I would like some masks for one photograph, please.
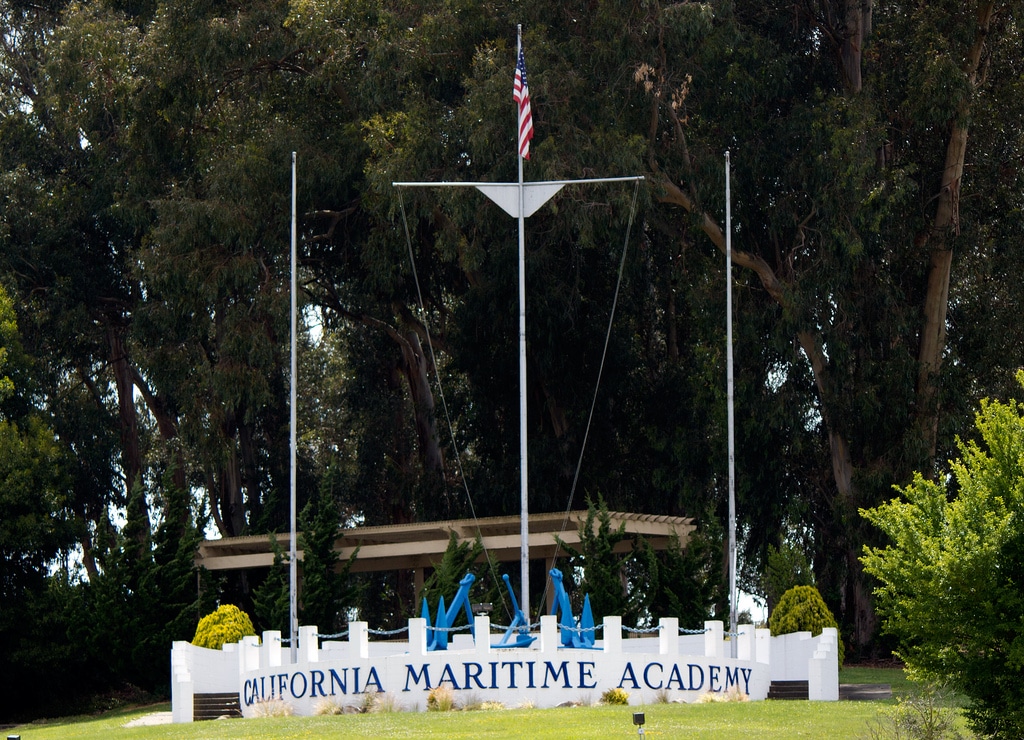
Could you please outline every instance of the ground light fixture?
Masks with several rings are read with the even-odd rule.
[[[642,738],[645,734],[644,727],[645,719],[645,714],[642,712],[633,712],[633,724],[638,727],[638,733]]]

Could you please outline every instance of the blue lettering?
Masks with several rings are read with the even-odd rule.
[[[361,693],[359,683],[359,667],[354,667],[353,670],[354,691],[352,692],[355,694]]]
[[[534,668],[535,662],[531,661],[526,664],[528,671],[528,683],[527,688],[536,688],[534,681]]]
[[[276,676],[278,684],[277,685],[277,697],[283,699],[284,692],[287,685],[288,678],[288,674],[283,673]]]
[[[383,689],[378,675],[374,666],[370,666],[370,671],[365,684],[364,685],[364,691],[372,685],[376,686],[376,691],[383,694]]]
[[[656,666],[659,670],[659,672],[663,672],[663,666],[659,663],[655,662],[649,664],[644,668],[643,675],[644,682],[648,688],[656,690],[660,689],[664,686],[660,679],[657,685],[652,685],[649,675],[651,668]]]
[[[714,692],[721,692],[721,687],[715,688],[720,679],[719,674],[721,667],[716,665],[711,665],[709,668],[709,691]]]
[[[627,681],[627,676],[629,681],[634,689],[639,689],[640,687],[635,676],[634,671],[630,662],[627,662],[625,669],[618,685],[618,688],[623,688],[623,684]]]
[[[347,694],[347,677],[348,669],[344,668],[342,671],[342,675],[340,678],[334,669],[329,669],[331,680],[331,688],[330,693],[333,697],[336,693],[335,688],[336,684],[342,694]]]
[[[265,686],[265,676],[260,676],[260,690],[259,695],[261,699],[266,697]]]
[[[250,686],[251,682],[250,680],[246,680],[243,687],[243,701],[246,706],[250,706],[252,702],[250,694]]]
[[[563,688],[571,688],[567,666],[568,661],[563,661],[559,669],[555,669],[550,661],[545,661],[544,683],[542,684],[542,688],[548,688],[548,676],[557,681],[560,674],[563,678]]]
[[[428,690],[432,688],[429,673],[429,664],[423,664],[421,671],[417,674],[413,666],[407,664],[407,675],[405,685],[404,692],[410,691],[409,686],[409,680],[412,679],[415,685],[419,684],[421,679],[425,682],[424,690]]]
[[[289,686],[291,694],[294,698],[302,698],[306,693],[308,689],[308,681],[305,675],[301,672],[297,672],[292,675]],[[295,686],[297,677],[302,679],[302,685],[301,692],[297,694]]]
[[[699,691],[704,685],[704,671],[700,665],[692,664],[688,664],[690,685],[689,691]],[[700,677],[699,683],[695,682],[694,677],[694,669],[698,670]]]
[[[445,665],[438,683],[440,685],[447,681],[450,682],[455,690],[459,690],[460,688],[455,678],[452,670],[450,664],[446,663]]]
[[[749,695],[749,681],[752,673],[752,669],[746,668],[741,668],[740,670],[743,676],[744,682],[744,692]]]
[[[509,684],[508,688],[513,689],[518,688],[516,682],[515,667],[524,665],[522,662],[517,661],[515,662],[501,662],[502,667],[509,667]],[[532,670],[531,672],[531,684],[532,682]]]
[[[319,689],[319,696],[327,696],[323,689],[323,684],[325,676],[322,670],[311,670],[311,697],[316,698],[318,689]]]
[[[478,688],[483,689],[487,688],[480,680],[479,676],[480,676],[483,670],[482,664],[474,663],[464,663],[465,675],[465,680],[464,685],[466,689],[470,688],[471,681],[475,681]]]
[[[725,669],[725,689],[727,692],[729,688],[734,685],[738,687],[739,683],[739,668],[735,668],[731,669],[727,666]]]
[[[586,683],[588,679],[592,680],[592,670],[595,665],[594,662],[581,662],[578,663],[579,667],[579,684],[578,688],[583,689],[593,689],[597,687],[596,681],[590,684]]]
[[[491,668],[491,682],[490,689],[497,689],[497,670],[498,662],[490,662],[489,664]]]
[[[687,690],[682,680],[678,664],[673,664],[669,677],[665,685],[666,690],[671,688],[674,680],[678,685],[678,690]]]

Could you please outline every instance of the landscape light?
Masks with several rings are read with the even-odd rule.
[[[638,727],[638,734],[642,737],[645,733],[643,726],[645,722],[645,714],[642,712],[633,712],[633,724]]]

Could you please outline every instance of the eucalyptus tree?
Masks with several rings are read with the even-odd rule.
[[[816,534],[815,566],[829,599],[840,606],[854,644],[866,645],[875,626],[869,595],[856,558],[864,534],[854,522],[857,506],[876,501],[895,482],[906,480],[915,465],[935,472],[955,430],[967,425],[964,416],[943,419],[942,409],[977,389],[961,370],[947,369],[951,268],[957,249],[972,245],[965,232],[993,217],[972,208],[971,192],[979,204],[1017,184],[968,167],[991,155],[968,147],[968,132],[980,128],[987,146],[1002,152],[1019,142],[1019,127],[994,114],[996,104],[1013,121],[1018,106],[1013,73],[1004,64],[1020,46],[1016,21],[1020,4],[983,2],[955,4],[873,3],[664,5],[651,17],[658,41],[640,76],[650,99],[650,166],[660,179],[659,201],[692,214],[687,220],[722,250],[721,198],[715,191],[721,150],[731,149],[735,164],[737,229],[733,259],[761,288],[760,304],[778,316],[774,331],[800,349],[779,368],[790,374],[801,365],[810,370],[815,385],[804,429],[790,429],[793,436],[817,429],[828,444],[831,477],[807,505]],[[989,329],[984,324],[960,327],[955,341]],[[950,388],[953,378],[968,382]]]

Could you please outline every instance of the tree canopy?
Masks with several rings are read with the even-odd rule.
[[[249,608],[266,572],[205,581],[192,600],[185,546],[209,530],[224,536],[283,531],[288,517],[289,163],[297,152],[301,310],[299,508],[326,494],[341,526],[518,512],[518,406],[515,223],[476,192],[394,189],[393,181],[515,181],[514,25],[522,23],[536,133],[527,180],[644,174],[635,227],[624,244],[633,192],[623,186],[567,187],[527,222],[528,412],[531,510],[550,512],[601,494],[610,508],[690,516],[717,539],[726,516],[724,151],[732,158],[737,487],[743,584],[758,593],[770,549],[804,548],[817,585],[855,652],[871,651],[878,624],[859,554],[879,536],[857,515],[920,473],[939,481],[980,397],[1006,398],[1024,346],[1018,265],[1024,141],[1019,0],[913,3],[904,0],[718,1],[360,0],[0,1],[0,281],[11,298],[19,345],[3,333],[11,382],[0,403],[11,464],[28,471],[0,489],[0,522],[24,503],[22,490],[53,490],[29,507],[53,512],[46,547],[0,542],[69,611],[81,595],[121,604],[103,581],[139,583],[125,599],[170,589],[180,640],[213,598]],[[384,622],[413,612],[411,578],[388,575],[371,584]],[[624,247],[624,273],[602,371],[602,356]]]
[[[983,401],[975,423],[981,440],[961,442],[959,457],[952,465],[949,481],[931,482],[920,476],[900,491],[901,496],[862,513],[889,537],[887,547],[865,548],[864,566],[881,583],[876,591],[885,629],[899,640],[899,653],[910,669],[940,683],[948,684],[971,699],[968,716],[982,736],[1018,737],[1024,724],[1024,699],[1020,679],[1024,648],[1021,571],[1024,537],[1020,522],[1024,508],[1024,418],[1020,402],[1013,399],[1007,402]],[[1024,386],[1024,371],[1016,375]]]

